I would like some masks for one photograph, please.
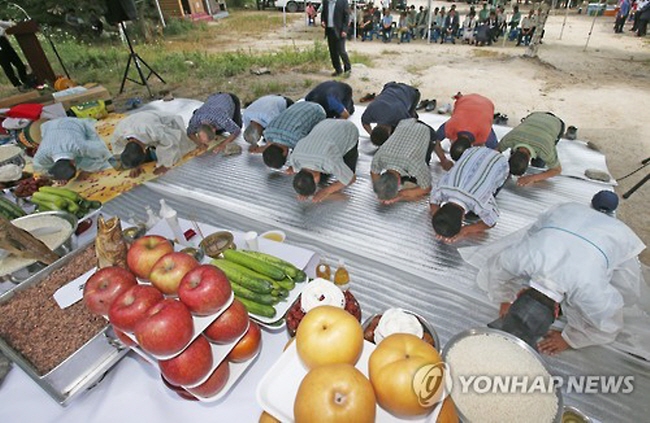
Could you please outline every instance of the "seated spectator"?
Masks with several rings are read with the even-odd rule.
[[[305,10],[308,20],[308,25],[310,26],[314,26],[316,25],[315,20],[316,22],[317,11],[313,4],[310,1],[306,6]]]
[[[393,18],[391,14],[390,9],[384,9],[384,15],[381,21],[381,31],[383,42],[390,42],[391,40],[392,34]]]
[[[374,29],[373,8],[369,7],[365,9],[360,26],[361,35],[362,37],[362,42],[369,38],[372,41],[372,33]]]
[[[399,37],[399,43],[406,42],[410,42],[410,30],[408,20],[408,16],[407,12],[401,12],[400,17],[398,23],[398,27],[397,29]]]
[[[524,17],[521,21],[521,26],[517,44],[516,45],[518,46],[522,44],[522,41],[527,46],[530,42],[531,38],[534,31],[534,9],[531,9],[528,15]]]
[[[442,31],[440,44],[444,43],[447,37],[450,37],[452,44],[455,44],[455,39],[457,35],[459,28],[459,19],[455,9],[452,8],[449,12],[448,16],[445,19],[444,25]]]
[[[475,40],[475,35],[474,35],[477,23],[476,13],[472,11],[466,17],[463,23],[463,42],[466,42],[468,44],[474,44]]]

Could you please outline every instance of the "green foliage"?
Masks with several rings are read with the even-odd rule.
[[[189,20],[176,18],[172,18],[167,20],[164,30],[165,35],[173,36],[178,35],[185,34],[195,29],[195,24]]]

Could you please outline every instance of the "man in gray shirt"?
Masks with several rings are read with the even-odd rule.
[[[358,145],[359,133],[355,124],[349,121],[336,119],[326,119],[317,124],[308,135],[297,144],[289,159],[289,168],[287,173],[292,174],[297,172],[294,177],[293,184],[300,200],[305,200],[312,195],[312,202],[320,202],[332,194],[339,191],[352,184],[356,179],[355,173],[358,156]],[[317,192],[317,184],[323,184],[331,174],[338,180]]]

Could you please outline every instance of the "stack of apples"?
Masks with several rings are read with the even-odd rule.
[[[138,346],[156,360],[166,385],[186,399],[207,398],[217,395],[225,387],[230,375],[229,362],[243,362],[255,356],[261,347],[261,333],[259,327],[250,321],[245,306],[235,299],[229,306],[232,295],[230,283],[222,271],[211,265],[201,265],[190,255],[174,251],[171,243],[162,236],[151,235],[136,239],[127,252],[128,270],[120,267],[109,267],[98,270],[86,283],[84,289],[84,302],[91,311],[108,318],[120,340],[128,346]],[[231,349],[226,359],[216,363],[212,346],[226,346]],[[207,317],[210,324],[197,334],[196,318]],[[139,283],[137,279],[151,283]]]
[[[331,423],[344,421],[375,422],[377,405],[399,418],[410,419],[427,416],[442,398],[442,392],[426,393],[439,396],[425,403],[414,388],[420,370],[434,367],[442,361],[434,347],[416,336],[408,334],[393,334],[383,339],[371,354],[368,363],[369,379],[355,367],[364,347],[363,330],[358,321],[343,309],[330,306],[319,306],[308,312],[298,327],[295,339],[298,356],[308,372],[300,384],[294,403],[294,418],[296,423]],[[445,401],[437,422],[458,422],[453,405],[450,401]]]

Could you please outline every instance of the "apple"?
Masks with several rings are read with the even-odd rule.
[[[114,333],[118,340],[124,345],[128,347],[138,346],[137,345],[133,340],[126,335],[126,333],[118,329],[114,328],[113,329]]]
[[[443,393],[443,389],[437,389],[433,392],[428,392],[424,394],[435,396],[427,399],[428,407],[421,405],[414,386],[416,375],[420,369],[441,363],[441,357],[433,346],[420,338],[411,334],[397,333],[384,338],[372,353],[368,361],[369,377],[375,391],[379,405],[391,413],[399,417],[408,417],[424,415],[432,410]],[[440,375],[440,380],[444,380],[444,375]],[[435,386],[427,389],[434,390]]]
[[[175,386],[165,379],[165,378],[161,373],[161,378],[165,386],[169,389],[173,391],[182,398],[186,400],[194,401],[198,401],[198,399],[184,388],[179,386]]]
[[[247,330],[249,323],[249,317],[245,306],[239,300],[234,299],[231,305],[214,321],[202,332],[209,341],[218,344],[227,344],[232,342],[239,338]]]
[[[161,257],[153,266],[149,275],[149,279],[153,285],[166,295],[176,295],[178,291],[182,278],[191,270],[199,266],[198,261],[193,257],[185,253],[177,252],[172,252]]]
[[[135,328],[135,335],[138,343],[146,352],[158,356],[167,356],[179,353],[190,341],[193,335],[194,328],[192,316],[186,306],[182,303],[174,299],[163,299],[147,311],[145,318],[138,323]]]
[[[261,332],[259,327],[256,323],[251,321],[247,332],[238,342],[228,355],[227,359],[232,362],[244,362],[254,357],[259,351],[261,347]]]
[[[216,313],[223,308],[230,298],[232,294],[231,286],[225,274],[218,268],[209,264],[205,264],[197,267],[188,272],[181,280],[178,290],[179,299],[184,303],[193,314],[200,316],[204,316]]]
[[[296,334],[296,346],[298,354],[304,364],[310,369],[327,364],[344,363],[354,365],[360,357],[363,347],[363,330],[358,320],[344,309],[332,306],[318,306],[308,312],[299,325]]]
[[[371,423],[375,421],[376,409],[376,398],[370,381],[357,369],[353,365],[345,363],[338,363],[325,365],[312,369],[302,380],[295,398],[294,407],[294,413],[295,423],[321,423],[340,422]]]
[[[133,332],[136,326],[145,316],[148,310],[164,298],[161,292],[149,285],[135,285],[127,290],[117,297],[109,309],[108,316],[110,322],[115,328],[125,332]]]
[[[203,336],[199,336],[181,353],[168,360],[161,360],[158,362],[161,372],[168,381],[175,385],[195,385],[207,376],[212,369],[213,361],[213,357],[210,344]]]
[[[204,398],[208,398],[217,395],[226,385],[230,375],[229,361],[225,360],[224,359],[205,382],[198,386],[186,389],[191,393]]]
[[[137,285],[137,281],[134,275],[126,269],[114,266],[98,269],[87,281],[84,286],[83,295],[83,299],[86,306],[93,313],[104,316],[108,315],[109,308],[116,298],[130,287]]]
[[[131,245],[127,254],[127,264],[130,270],[138,277],[142,279],[148,279],[152,268],[157,261],[163,256],[173,252],[173,245],[164,237],[156,235],[148,235],[137,239]]]

